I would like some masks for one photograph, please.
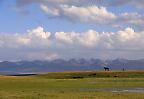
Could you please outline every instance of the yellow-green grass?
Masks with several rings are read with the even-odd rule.
[[[91,77],[89,78],[84,76],[82,79],[70,78],[69,80],[66,76],[66,80],[64,77],[60,79],[57,78],[57,75],[65,74],[65,75],[69,74],[69,75],[77,73],[87,73],[85,72],[76,72],[70,73],[72,72],[66,73],[57,73],[53,73],[42,75],[24,77],[6,76],[0,76],[0,99],[144,99],[144,93],[132,92],[134,93],[126,92],[127,93],[121,92],[117,93],[113,93],[112,90],[123,89],[125,89],[144,88],[144,79],[142,76],[134,77],[130,77],[130,76],[132,74],[128,73],[126,75],[130,74],[129,76],[127,77],[104,77],[106,76],[100,77]],[[107,74],[107,72],[100,72],[104,74],[103,75]],[[139,71],[132,71],[134,74]],[[119,72],[115,70],[115,73],[119,74]],[[97,73],[99,72],[94,72]]]

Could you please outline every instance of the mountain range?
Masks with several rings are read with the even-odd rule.
[[[0,74],[5,74],[22,73],[39,73],[52,72],[56,72],[73,71],[88,71],[103,70],[103,67],[109,67],[111,71],[112,70],[123,70],[121,69],[130,70],[144,70],[144,59],[135,60],[121,59],[108,60],[94,59],[86,60],[88,59],[72,59],[68,60],[60,59],[55,59],[57,60],[45,61],[41,61],[37,60],[33,61],[15,61],[17,62],[4,61],[0,62]]]

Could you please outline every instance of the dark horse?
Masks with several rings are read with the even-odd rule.
[[[105,72],[106,71],[107,71],[111,70],[107,67],[104,67]]]

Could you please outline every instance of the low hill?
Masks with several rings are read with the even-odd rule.
[[[105,71],[107,72],[103,71],[87,71],[83,72],[67,72],[55,73],[41,74],[36,76],[39,77],[46,78],[59,79],[75,79],[90,78],[143,78],[144,76],[144,71]]]

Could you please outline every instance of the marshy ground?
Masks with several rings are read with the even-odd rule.
[[[95,71],[93,72],[75,72],[55,73],[51,73],[38,75],[30,76],[0,76],[0,99],[144,99],[144,71],[110,71],[106,72],[100,71]],[[133,90],[138,90],[136,91]]]

